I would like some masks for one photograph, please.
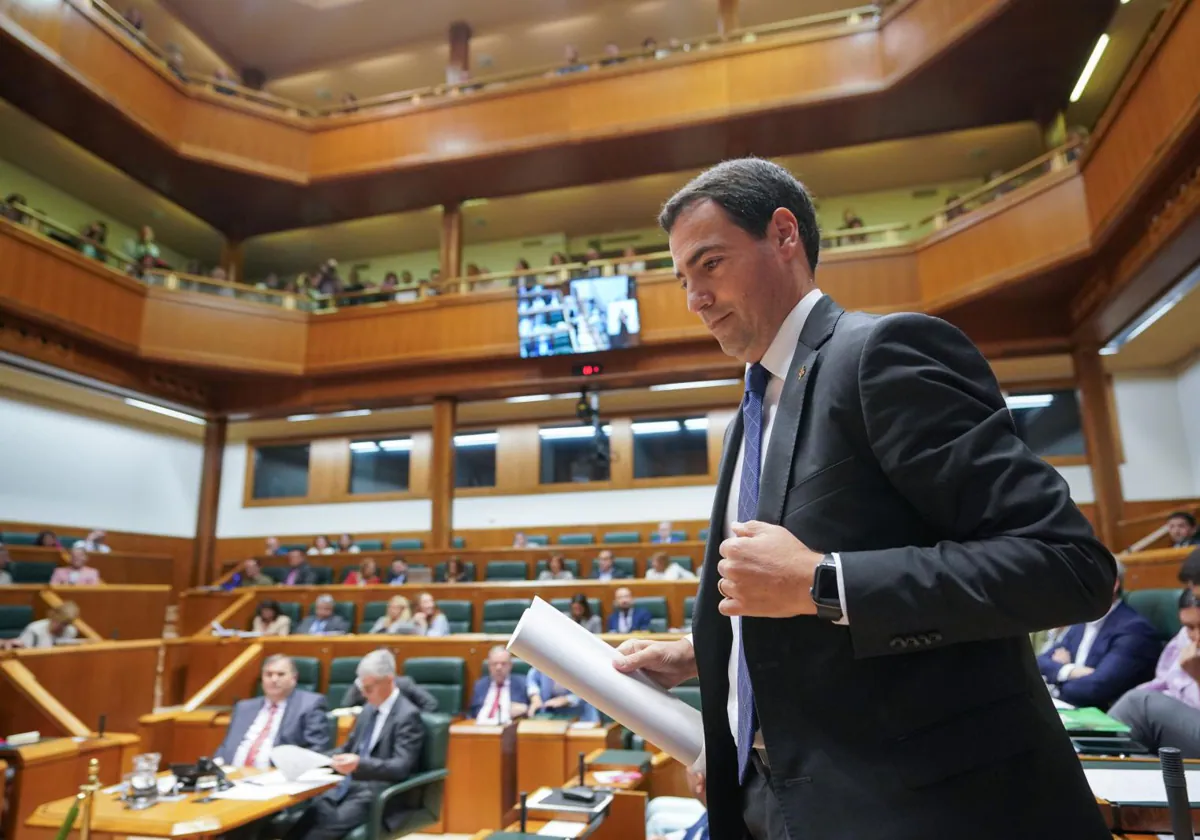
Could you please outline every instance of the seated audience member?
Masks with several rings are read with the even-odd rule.
[[[251,628],[252,632],[265,636],[280,636],[289,635],[291,630],[291,620],[289,616],[281,614],[278,602],[269,599],[259,602]]]
[[[514,548],[524,549],[528,547],[526,535],[522,532],[519,531],[514,534],[512,546]]]
[[[620,587],[614,595],[614,609],[608,620],[608,632],[615,633],[649,632],[653,616],[647,610],[634,606],[632,592],[626,587]]]
[[[677,564],[670,561],[667,554],[663,552],[658,552],[651,556],[645,577],[648,580],[670,580],[670,581],[695,579],[695,573]]]
[[[655,533],[651,535],[651,542],[654,543],[664,544],[671,543],[676,541],[673,536],[673,530],[672,523],[668,521],[659,522]]]
[[[600,723],[600,715],[596,708],[536,669],[531,668],[526,678],[527,689],[531,700],[530,713],[575,720],[587,723]]]
[[[1131,737],[1155,753],[1164,745],[1180,749],[1184,758],[1200,758],[1200,671],[1200,653],[1196,650],[1200,639],[1200,597],[1190,588],[1182,591],[1178,602],[1182,627],[1178,634],[1168,643],[1158,661],[1154,679],[1128,692],[1111,707],[1108,714],[1131,727]]]
[[[688,788],[700,798],[676,796],[655,796],[646,803],[645,813],[646,821],[646,837],[650,840],[708,840],[709,836],[706,808],[702,800],[704,793],[704,779],[688,769],[686,775]]]
[[[77,544],[72,547],[69,558],[70,566],[61,566],[55,569],[51,577],[50,584],[55,586],[72,585],[101,585],[102,581],[98,572],[95,568],[88,566],[88,556],[81,544]]]
[[[416,683],[412,678],[405,676],[396,676],[394,682],[397,690],[411,702],[422,712],[437,712],[438,702],[435,697]],[[355,681],[348,687],[342,698],[340,708],[346,708],[358,707],[365,704],[365,700],[360,679],[356,677]]]
[[[288,554],[288,551],[282,547],[277,537],[268,537],[265,541],[265,549],[264,554],[268,556],[283,556]]]
[[[475,684],[469,709],[469,716],[481,724],[502,724],[525,717],[529,714],[531,697],[525,676],[512,674],[512,656],[503,646],[497,645],[490,650],[487,659],[488,675],[480,678]]]
[[[355,828],[368,822],[378,794],[409,777],[417,767],[425,735],[419,709],[395,688],[396,665],[394,656],[386,649],[369,652],[359,663],[357,673],[366,703],[346,743],[338,748],[332,758],[332,769],[346,776],[337,787],[318,796],[286,836],[287,840],[338,840]],[[384,807],[382,822],[386,831],[395,832],[403,821],[410,798],[396,795]]]
[[[320,555],[327,555],[335,553],[335,549],[331,544],[326,536],[322,535],[317,535],[314,539],[312,545],[307,549],[307,554],[311,556]]]
[[[389,599],[385,614],[375,621],[370,630],[371,634],[402,634],[409,635],[416,634],[417,630],[413,620],[411,608],[408,599],[401,595],[397,595]]]
[[[86,552],[91,553],[111,553],[111,548],[106,541],[106,532],[102,530],[92,530],[84,540],[80,542]]]
[[[13,581],[10,569],[11,559],[3,543],[0,543],[0,585],[11,585]]]
[[[230,588],[258,586],[275,586],[275,581],[263,572],[256,559],[249,558],[243,562],[241,570],[230,579]]]
[[[327,702],[324,695],[296,688],[298,673],[292,658],[282,654],[272,654],[265,659],[261,674],[262,696],[238,701],[233,708],[225,737],[214,755],[227,766],[267,769],[271,768],[270,751],[276,745],[291,745],[322,752],[329,748],[330,733],[326,718]]]
[[[336,546],[336,551],[340,553],[360,553],[360,547],[354,544],[353,538],[348,534],[345,533],[339,536]]]
[[[838,230],[849,230],[864,227],[863,221],[851,208],[845,208],[843,214],[843,224]],[[866,236],[858,235],[843,237],[838,240],[839,245],[856,244],[860,244],[866,241]]]
[[[344,582],[345,585],[354,585],[363,586],[380,584],[381,580],[378,574],[377,564],[373,558],[364,558],[360,564],[359,568],[351,571],[347,576]]]
[[[564,559],[563,555],[554,552],[549,558],[547,562],[547,568],[538,574],[538,581],[565,581],[574,580],[574,576],[570,571],[565,568]]]
[[[346,634],[350,629],[345,620],[334,612],[335,601],[331,595],[321,594],[316,600],[312,614],[304,618],[295,632],[300,635],[327,635]]]
[[[289,570],[282,583],[291,586],[313,585],[317,582],[316,573],[308,564],[304,553],[296,548],[288,552],[288,560]]]
[[[455,556],[450,558],[447,562],[445,576],[445,583],[456,583],[467,582],[466,570],[464,565],[459,557]]]
[[[1112,606],[1104,616],[1091,622],[1071,627],[1050,650],[1038,656],[1039,667],[1045,680],[1057,697],[1077,707],[1107,707],[1127,691],[1152,677],[1161,648],[1152,625],[1121,600],[1125,567],[1118,561]]]
[[[41,530],[35,538],[35,546],[40,547],[57,549],[61,550],[62,546],[54,531],[50,530]]]
[[[581,625],[591,633],[598,634],[602,632],[601,616],[592,614],[590,603],[586,595],[582,593],[578,593],[571,598],[569,615],[576,623]]]
[[[580,62],[580,58],[578,50],[574,45],[567,44],[564,48],[564,58],[563,65],[554,72],[559,75],[568,74],[583,71],[588,69],[588,65]]]
[[[47,611],[47,617],[32,622],[25,627],[12,646],[22,648],[49,648],[61,643],[77,639],[79,634],[73,622],[79,618],[79,610],[75,602],[65,601]]]
[[[638,274],[645,272],[646,268],[646,261],[639,259],[635,246],[628,246],[621,252],[625,261],[617,265],[617,274],[626,276]]]
[[[395,556],[389,567],[388,584],[393,585],[402,585],[408,582],[408,567],[406,561],[401,556]]]
[[[1197,530],[1197,521],[1193,515],[1184,511],[1179,511],[1171,514],[1167,519],[1168,537],[1173,548],[1182,548],[1194,546],[1200,546],[1200,534]]]
[[[426,592],[419,595],[417,599],[417,608],[413,614],[412,618],[417,634],[430,637],[437,637],[449,635],[449,625],[446,616],[437,608],[435,599],[432,594]]]
[[[590,577],[595,579],[604,581],[627,578],[628,574],[614,565],[612,551],[605,549],[598,554],[596,560],[592,567]]]

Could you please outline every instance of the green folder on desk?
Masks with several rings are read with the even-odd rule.
[[[1098,708],[1090,707],[1069,710],[1059,709],[1059,715],[1068,733],[1083,733],[1125,735],[1131,731],[1129,726],[1109,716]]]
[[[625,769],[635,769],[644,774],[648,773],[651,765],[652,754],[648,752],[639,750],[622,750],[613,749],[606,750],[587,762],[588,768]]]

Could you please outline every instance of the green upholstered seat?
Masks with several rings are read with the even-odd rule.
[[[457,657],[413,657],[406,660],[403,667],[404,674],[435,697],[438,702],[437,711],[449,715],[459,714],[463,708],[466,676],[464,659]]]
[[[1147,589],[1128,592],[1123,596],[1126,603],[1143,617],[1154,627],[1159,638],[1164,642],[1175,636],[1180,628],[1178,603],[1181,590],[1177,588],[1170,589]]]
[[[51,561],[21,561],[10,563],[9,570],[15,584],[48,584],[55,570],[59,564]]]
[[[466,581],[476,581],[476,567],[473,561],[462,562],[462,565]],[[434,582],[445,582],[447,562],[440,562],[434,566]]]
[[[354,617],[355,611],[355,604],[351,601],[335,601],[333,607],[333,613],[346,621],[348,627],[352,630],[355,625]],[[316,604],[315,601],[309,606],[308,615],[315,615],[315,608]]]
[[[699,530],[697,534],[697,540],[702,541],[707,541],[709,533],[709,528],[706,527]]]
[[[273,580],[278,584],[282,584],[288,574],[289,566],[261,565],[262,572]]]
[[[528,579],[528,568],[526,563],[521,561],[495,560],[484,564],[485,580],[492,581],[518,580],[523,581]]]
[[[666,598],[661,596],[648,596],[646,597],[638,597],[633,599],[635,608],[639,607],[649,611],[652,616],[650,632],[666,632],[668,625],[668,615]]]
[[[589,545],[594,544],[595,540],[593,535],[588,533],[560,534],[556,542],[561,545]]]
[[[670,693],[687,703],[695,709],[700,710],[701,704],[700,689],[698,685],[694,686],[681,685],[674,688],[670,689]]]
[[[452,538],[452,548],[457,549],[462,549],[466,547],[466,543],[465,538],[460,536],[456,536]]]
[[[315,576],[315,585],[331,585],[333,582],[333,571],[332,567],[315,565],[310,566]]]
[[[696,597],[694,596],[686,596],[684,600],[684,611],[685,625],[690,626],[692,623]]]
[[[387,601],[372,601],[364,604],[362,609],[361,618],[358,628],[358,633],[369,633],[376,621],[386,613]]]
[[[416,538],[397,538],[390,541],[390,549],[394,551],[406,551],[419,550],[423,549],[423,540]]]
[[[34,620],[33,607],[25,605],[0,605],[0,639],[12,639],[18,637],[27,625]]]
[[[485,633],[506,634],[512,633],[524,611],[531,606],[532,601],[528,599],[498,599],[484,602],[481,631]]]
[[[628,557],[614,557],[613,564],[614,568],[622,570],[628,577],[632,578],[636,576],[636,570],[634,558]]]
[[[680,566],[688,571],[694,571],[694,566],[692,558],[687,556],[669,556],[669,562]]]
[[[574,559],[568,559],[564,558],[563,564],[565,569],[569,571],[577,578],[579,577],[579,561]],[[535,577],[548,569],[548,560],[537,560],[535,570]]]
[[[10,546],[31,546],[36,545],[37,533],[33,532],[9,531],[2,531],[0,534],[0,543]]]
[[[551,605],[565,614],[569,615],[571,600],[570,598],[557,598],[550,601]],[[599,598],[589,598],[588,601],[592,614],[597,616],[601,616],[601,602]]]
[[[383,540],[377,539],[365,539],[354,542],[359,547],[361,552],[379,552],[384,550],[384,544]]]
[[[447,618],[450,634],[472,632],[473,622],[473,606],[470,601],[458,600],[439,600],[438,607]]]
[[[282,543],[280,546],[281,550],[285,552],[298,551],[306,553],[309,546],[303,543]]]
[[[635,531],[615,531],[605,533],[602,538],[602,542],[608,544],[635,543],[641,542],[641,534]]]
[[[361,657],[339,657],[333,659],[330,664],[329,684],[326,693],[329,709],[340,707],[342,698],[356,679],[356,670]]]
[[[526,535],[526,541],[527,545],[534,546],[547,546],[549,543],[549,537],[546,535],[542,535]]]

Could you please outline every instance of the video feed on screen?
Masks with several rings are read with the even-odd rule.
[[[634,346],[638,342],[640,323],[635,280],[627,275],[575,279],[566,284],[544,287],[534,282],[523,283],[518,291],[518,327],[521,357],[527,358],[597,352]]]

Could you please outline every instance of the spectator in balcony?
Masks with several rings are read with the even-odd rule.
[[[589,246],[585,254],[585,261],[589,264],[582,276],[589,277],[600,277],[603,273],[603,267],[599,265],[593,265],[593,263],[602,259],[601,251],[594,244]]]
[[[524,549],[528,547],[527,539],[525,533],[521,531],[518,531],[514,533],[512,548]]]
[[[348,113],[355,113],[358,109],[358,101],[356,95],[351,92],[346,92],[342,98],[341,104],[343,112]]]
[[[78,585],[99,585],[103,583],[97,570],[88,565],[88,555],[82,544],[78,543],[71,548],[68,566],[61,566],[55,569],[50,580],[50,585],[55,586]]]
[[[535,278],[529,274],[530,268],[529,262],[522,257],[515,264],[513,270],[516,274],[515,283],[520,289],[526,289],[536,284]]]
[[[236,83],[236,78],[223,67],[218,66],[213,72],[214,91],[223,95],[234,95],[235,91],[230,85]]]
[[[449,625],[445,615],[437,607],[435,599],[429,592],[419,594],[417,601],[417,608],[412,617],[417,635],[432,637],[439,637],[449,635]]]
[[[649,632],[653,618],[650,612],[643,608],[635,606],[631,590],[624,586],[615,591],[613,609],[608,622],[608,632],[615,633]]]
[[[839,230],[849,230],[864,227],[864,221],[850,208],[845,208],[843,214],[843,223]],[[846,245],[861,244],[866,242],[866,237],[860,235],[856,236],[848,236],[839,238],[839,244]]]
[[[77,639],[79,635],[74,623],[79,617],[79,608],[74,602],[65,601],[49,610],[46,618],[34,621],[25,627],[13,646],[26,649],[39,648],[50,648],[62,643]]]
[[[399,280],[400,280],[400,286],[406,289],[412,287],[414,284],[414,280],[412,272],[406,269],[401,272]]]
[[[447,562],[445,576],[445,583],[462,583],[468,581],[465,568],[460,558],[454,555]]]
[[[351,534],[344,533],[339,536],[336,546],[336,553],[348,553],[355,554],[360,553],[360,548],[355,544]]]
[[[1167,519],[1167,531],[1169,540],[1173,548],[1184,548],[1194,546],[1200,546],[1200,534],[1197,530],[1197,520],[1192,514],[1185,511],[1175,511]]]
[[[624,259],[617,267],[617,273],[628,276],[642,273],[646,271],[646,262],[638,258],[637,250],[632,246],[627,246],[623,251],[622,255]]]
[[[314,537],[313,544],[307,549],[307,554],[311,556],[322,555],[330,555],[335,553],[335,549],[325,535],[318,535]]]
[[[674,538],[672,522],[668,521],[661,521],[658,525],[655,533],[651,535],[651,542],[658,544],[666,544],[678,541]]]
[[[62,546],[54,531],[50,530],[42,530],[37,535],[35,539],[35,547],[52,548],[62,550]]]
[[[189,80],[184,69],[185,59],[183,52],[176,44],[168,44],[166,48],[166,63],[169,70],[181,81],[188,82]]]
[[[678,564],[671,561],[665,552],[657,552],[651,556],[645,577],[648,580],[661,580],[674,581],[695,579],[696,575],[691,571]]]
[[[312,614],[304,618],[300,623],[296,631],[297,635],[341,635],[349,632],[349,626],[345,619],[335,613],[335,602],[332,596],[328,594],[321,594],[315,601]]]
[[[278,538],[272,536],[265,539],[265,549],[264,554],[267,556],[283,556],[288,554],[288,551],[282,547]]]
[[[13,585],[13,580],[10,568],[12,562],[7,550],[2,542],[0,544],[0,585]]]
[[[1067,151],[1066,155],[1066,159],[1068,163],[1076,161],[1082,153],[1089,137],[1089,132],[1084,126],[1073,126],[1066,132],[1066,143],[1071,146]]]
[[[375,621],[370,630],[371,634],[396,634],[411,635],[417,633],[409,601],[403,596],[397,595],[389,599],[385,614]]]
[[[570,571],[565,568],[564,556],[558,553],[554,553],[549,558],[547,562],[547,568],[538,574],[538,581],[567,581],[574,580],[574,576]]]
[[[944,205],[944,215],[947,222],[954,220],[964,214],[965,210],[963,206],[957,203],[960,199],[958,195],[953,193],[947,196]]]
[[[628,577],[627,573],[621,569],[615,567],[612,551],[604,548],[598,555],[591,571],[591,577],[598,580],[604,581],[621,579]]]
[[[155,234],[152,227],[145,225],[140,229],[138,238],[134,244],[132,251],[133,259],[142,269],[165,266],[161,258],[161,253],[155,238]]]
[[[583,593],[578,593],[571,598],[570,609],[570,617],[578,624],[582,625],[585,629],[594,634],[602,633],[602,625],[600,616],[593,613],[588,597]]]
[[[402,556],[395,556],[392,561],[389,568],[388,585],[405,585],[408,581],[408,565]]]
[[[135,6],[131,6],[126,11],[123,16],[126,22],[134,29],[140,32],[144,29],[144,19],[141,10]]]
[[[268,599],[260,602],[257,608],[251,627],[252,632],[265,636],[285,636],[290,634],[291,628],[291,620],[289,616],[281,613],[278,601]]]
[[[624,62],[626,60],[620,55],[621,51],[619,46],[616,42],[610,41],[604,46],[604,58],[600,61],[601,66],[613,66]]]
[[[578,49],[573,45],[569,44],[564,47],[564,59],[563,64],[555,73],[558,75],[564,75],[584,71],[588,69],[588,64],[581,63]]]
[[[381,582],[378,572],[376,561],[369,557],[362,560],[358,569],[350,571],[343,584],[352,586],[356,585],[358,586],[379,585]]]
[[[396,273],[390,271],[385,273],[384,277],[379,287],[378,293],[364,300],[368,302],[380,303],[384,303],[399,299],[397,294],[399,282],[399,279]]]
[[[21,194],[14,193],[7,196],[3,205],[0,209],[0,215],[10,220],[19,224],[28,224],[29,216],[24,212],[27,205],[25,197]]]
[[[998,182],[991,191],[991,198],[994,200],[1006,194],[1012,190],[1014,186],[1011,180],[1005,180],[1005,170],[997,168],[991,171],[987,176],[985,183],[989,184]]]
[[[77,545],[82,545],[83,549],[89,553],[111,553],[111,548],[106,541],[106,532],[102,530],[93,530]]]
[[[342,281],[338,273],[338,264],[336,260],[331,258],[322,265],[316,280],[316,290],[320,295],[329,296],[335,295],[342,290]]]
[[[341,305],[349,306],[356,305],[366,302],[364,298],[358,295],[366,290],[366,285],[360,274],[358,268],[352,267],[350,273],[349,278],[342,290],[343,294],[350,296],[341,300]]]
[[[275,586],[275,581],[263,572],[257,560],[253,558],[249,558],[243,562],[241,571],[235,574],[230,580],[231,588],[261,586]]]
[[[288,552],[288,560],[289,570],[283,581],[284,585],[293,586],[301,586],[314,585],[317,581],[316,572],[307,563],[305,554],[296,548]]]
[[[106,254],[107,224],[102,221],[95,221],[84,228],[81,234],[80,250],[85,256],[102,262],[106,261]]]

